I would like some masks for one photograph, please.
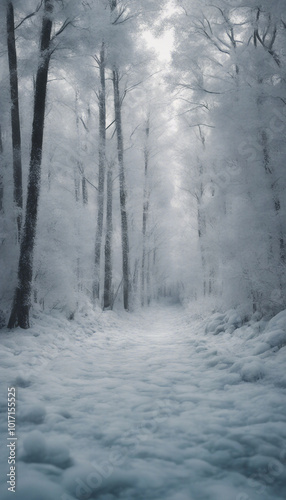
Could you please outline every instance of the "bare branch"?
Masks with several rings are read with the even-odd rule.
[[[117,23],[122,16],[126,11],[126,7],[123,7],[119,13],[116,18],[112,23],[113,25],[117,24]]]
[[[43,3],[43,0],[41,0],[36,9],[34,12],[28,15],[20,21],[18,25],[16,27],[15,25],[15,30],[21,26],[26,20],[34,16],[40,9]]]
[[[277,30],[275,25],[275,27],[272,36],[272,37],[268,45],[266,45],[265,41],[261,37],[258,31],[258,29],[256,29],[254,33],[255,39],[257,39],[265,50],[271,55],[276,63],[279,67],[281,66],[281,62],[279,57],[275,51],[273,50],[273,46],[276,38]],[[256,42],[255,45],[256,47]]]
[[[63,32],[67,27],[67,26],[71,25],[73,21],[68,19],[66,19],[59,30],[56,32],[52,39],[53,40]]]
[[[210,128],[214,128],[216,127],[208,124],[202,123],[196,123],[198,124],[190,125],[189,123],[189,127],[191,128],[204,126]]]
[[[80,117],[80,121],[81,121],[86,131],[89,132],[89,130],[84,121],[82,117]]]
[[[95,60],[99,67],[100,65],[100,61],[97,55],[96,54],[91,56],[94,60]]]
[[[98,187],[97,187],[92,183],[88,180],[90,179],[88,179],[84,176],[85,181],[89,184],[95,189],[98,191]]]
[[[106,128],[105,130],[108,130],[115,122],[115,118]]]
[[[199,86],[197,88],[193,87],[192,86],[188,84],[178,83],[177,86],[180,87],[185,88],[191,90],[197,91],[199,90],[210,94],[221,95],[224,93],[222,92],[210,91],[206,89]]]
[[[116,23],[116,25],[122,24],[135,17],[135,15],[131,15],[127,17],[123,20]]]

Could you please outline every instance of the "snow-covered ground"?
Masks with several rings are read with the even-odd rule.
[[[286,311],[269,321],[253,321],[243,326],[235,311],[205,319],[188,313],[180,307],[169,305],[127,315],[110,312],[81,314],[72,321],[41,315],[34,319],[34,326],[28,331],[1,332],[0,341],[1,383],[1,499],[30,500],[248,500],[286,500]],[[16,416],[17,453],[16,494],[8,492],[6,483],[8,470],[7,386],[16,386],[17,411]]]

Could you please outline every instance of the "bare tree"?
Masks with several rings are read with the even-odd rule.
[[[129,244],[128,223],[128,219],[126,207],[126,201],[127,195],[125,175],[124,158],[123,136],[122,127],[121,104],[119,84],[119,74],[118,70],[115,66],[112,73],[113,75],[114,101],[115,119],[117,138],[117,148],[119,168],[120,207],[121,217],[122,256],[123,284],[123,301],[125,310],[129,310],[129,296],[130,292],[129,275]]]
[[[113,303],[112,274],[112,240],[113,226],[112,215],[113,193],[113,181],[112,177],[113,171],[113,163],[109,162],[107,173],[107,186],[106,209],[106,226],[105,249],[105,257],[104,280],[104,309],[112,309]]]
[[[103,229],[104,207],[104,195],[106,152],[106,93],[105,70],[105,44],[102,42],[100,54],[99,58],[96,57],[100,72],[99,108],[99,158],[98,181],[98,189],[97,196],[98,204],[97,221],[95,243],[95,273],[93,287],[93,298],[98,300],[100,295],[100,271],[101,253]]]
[[[3,212],[4,208],[3,202],[4,194],[4,189],[3,170],[3,166],[4,168],[3,161],[3,149],[2,132],[2,128],[0,124],[0,213]]]
[[[11,108],[11,121],[12,137],[13,159],[14,198],[14,202],[16,210],[17,233],[18,241],[20,241],[20,237],[22,221],[23,195],[22,192],[22,173],[21,150],[21,142],[20,119],[19,106],[18,83],[17,56],[16,50],[15,33],[14,12],[13,1],[7,1],[7,15],[6,19],[7,23],[7,35],[8,57],[9,66],[10,84]]]
[[[44,10],[40,40],[40,55],[35,85],[34,106],[31,149],[25,221],[21,240],[18,270],[18,284],[15,291],[12,309],[8,324],[8,328],[13,328],[16,326],[23,328],[29,328],[29,313],[31,297],[33,270],[33,260],[39,197],[41,178],[41,171],[43,140],[47,87],[48,73],[51,54],[51,41],[52,17],[54,6],[53,0],[44,0]]]
[[[143,204],[142,227],[142,250],[141,273],[141,302],[142,308],[145,304],[145,294],[146,260],[146,241],[147,225],[149,205],[148,177],[149,157],[148,141],[149,137],[150,127],[150,121],[148,116],[145,128],[145,141],[146,141],[144,149],[144,183]]]
[[[286,261],[286,247],[281,217],[281,203],[278,189],[278,184],[273,167],[271,164],[271,158],[269,146],[269,141],[267,131],[262,127],[259,132],[262,149],[264,171],[269,180],[269,189],[271,190],[274,212],[278,219],[279,244],[280,261],[284,268]],[[256,20],[256,24],[253,35],[253,42],[256,49],[259,43],[264,49],[273,59],[278,67],[280,68],[281,64],[280,58],[275,49],[275,43],[277,35],[277,28],[276,23],[272,21],[271,14],[268,14],[268,23],[262,23],[265,27],[260,29],[259,22],[262,16],[261,9],[257,7]],[[261,114],[261,109],[263,102],[263,92],[259,90],[259,94],[257,99],[258,113]],[[263,83],[263,79],[260,75],[258,78],[258,90],[262,83]]]

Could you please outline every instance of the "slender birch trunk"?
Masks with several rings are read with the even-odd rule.
[[[21,151],[21,142],[20,119],[19,106],[18,83],[17,58],[15,38],[14,13],[14,9],[12,1],[8,1],[7,6],[7,15],[6,19],[7,23],[7,40],[10,84],[11,108],[12,150],[13,148],[13,169],[14,191],[14,203],[16,211],[17,235],[18,241],[20,241],[21,228],[22,222],[23,197],[22,190],[22,174]]]
[[[3,151],[2,132],[2,128],[0,124],[0,212],[3,212],[4,210],[3,197],[4,199],[4,186],[3,171],[4,167],[3,162]]]
[[[121,219],[122,252],[123,287],[123,301],[125,310],[129,310],[129,294],[130,290],[129,279],[129,245],[128,224],[128,220],[126,206],[126,200],[127,196],[124,163],[124,156],[123,139],[122,126],[121,107],[119,87],[119,76],[117,68],[113,68],[114,105],[115,111],[115,118],[117,137],[117,148],[119,168],[120,203]]]
[[[278,185],[277,181],[275,178],[274,172],[270,160],[269,143],[266,131],[262,129],[261,133],[261,142],[263,150],[263,162],[264,170],[266,175],[269,179],[269,184],[271,192],[273,207],[275,215],[278,219],[278,223],[279,255],[281,264],[284,266],[286,261],[286,252],[284,235],[282,226],[281,215],[281,204],[279,194],[277,189]]]
[[[148,178],[149,156],[148,145],[147,145],[149,134],[149,119],[146,125],[145,135],[146,133],[146,144],[144,150],[144,184],[143,205],[142,228],[142,251],[141,274],[141,306],[144,307],[145,303],[145,297],[146,293],[145,289],[146,263],[146,239],[147,225],[149,205],[148,184]]]
[[[16,326],[23,328],[29,328],[29,311],[31,303],[31,296],[33,272],[33,260],[36,231],[39,198],[41,179],[41,169],[43,142],[47,87],[48,74],[50,58],[50,45],[52,25],[52,16],[54,5],[52,0],[45,0],[40,43],[40,56],[36,78],[34,101],[34,111],[32,131],[32,138],[26,208],[25,221],[21,240],[18,270],[18,283],[15,293],[11,314],[8,324],[8,328],[12,328]]]
[[[93,295],[93,300],[98,300],[100,296],[100,274],[101,252],[103,228],[104,206],[104,194],[105,174],[106,152],[106,94],[105,71],[105,49],[104,42],[102,42],[99,61],[100,75],[99,107],[99,159],[98,182],[98,205],[97,222],[95,242],[95,263],[94,272]]]
[[[103,309],[112,309],[113,304],[112,281],[112,244],[113,222],[112,218],[113,204],[113,182],[112,178],[113,172],[113,165],[111,161],[108,166],[107,175],[107,185],[106,208],[106,225],[105,248],[105,257],[104,280],[104,300]]]
[[[203,177],[203,167],[200,161],[199,164],[199,175],[201,179],[199,189],[196,194],[197,206],[197,213],[198,235],[201,258],[202,267],[203,283],[203,295],[206,296],[207,294],[207,262],[206,251],[204,242],[206,234],[206,216],[204,210],[202,206],[202,200],[204,189],[202,177]]]

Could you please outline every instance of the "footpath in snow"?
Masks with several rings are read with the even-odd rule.
[[[0,496],[2,500],[170,500],[286,500],[286,312],[281,313],[269,322],[263,320],[242,325],[238,314],[214,315],[209,320],[192,316],[178,306],[158,307],[138,313],[118,315],[112,312],[83,314],[69,322],[57,317],[39,316],[30,331],[0,331],[1,392],[0,405],[1,428]],[[16,386],[16,493],[9,492],[7,481],[9,449],[7,422],[7,388]]]

